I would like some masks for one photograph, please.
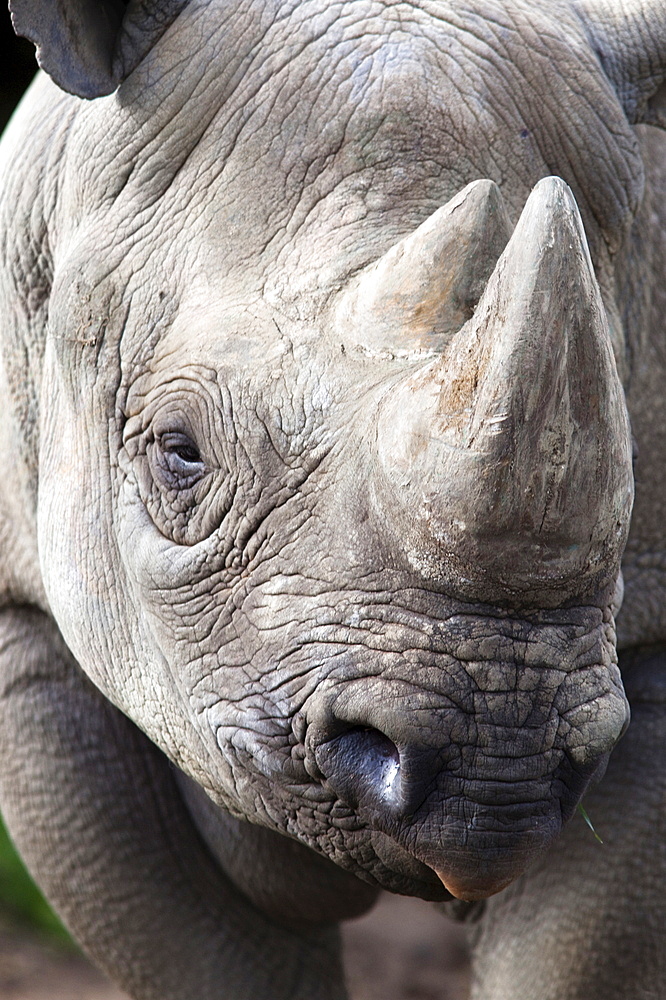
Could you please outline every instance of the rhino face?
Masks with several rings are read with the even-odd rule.
[[[114,171],[87,174],[86,206],[55,277],[45,371],[60,392],[44,419],[40,495],[40,548],[49,600],[69,644],[94,682],[220,804],[235,814],[294,836],[366,880],[426,898],[480,898],[504,888],[552,841],[623,730],[628,714],[615,657],[614,616],[621,588],[619,569],[632,503],[631,446],[627,414],[613,355],[612,259],[641,191],[632,135],[574,19],[569,20],[586,89],[566,82],[555,24],[519,2],[487,5],[488,20],[469,3],[412,6],[406,23],[387,5],[375,22],[352,3],[344,19],[327,10],[308,22],[304,3],[263,37],[270,57],[288,38],[305,42],[287,69],[268,57],[252,78],[247,38],[220,78],[202,69],[200,120],[173,109],[165,148],[148,113],[139,145],[133,90],[101,112],[121,156],[136,156],[120,184]],[[559,102],[541,111],[539,145],[526,146],[524,117],[495,96],[519,74],[529,108],[546,71]],[[530,76],[524,40],[506,65],[501,60],[507,26],[528,35],[537,19],[543,29]],[[572,152],[589,98],[598,98],[599,142]],[[578,182],[604,303],[574,199],[553,171]],[[179,52],[203,16],[195,3],[182,16]],[[151,55],[170,79],[169,34]],[[483,48],[482,85],[464,83]],[[120,238],[100,254],[100,223]],[[247,74],[231,94],[228,76]],[[88,136],[92,109],[79,129]]]
[[[449,892],[469,898],[502,889],[554,837],[622,730],[627,715],[614,653],[613,600],[632,499],[629,427],[603,313],[573,202],[561,181],[545,181],[535,192],[474,314],[442,355],[395,366],[378,358],[332,353],[286,327],[273,335],[261,308],[220,314],[223,344],[209,342],[209,310],[199,336],[190,315],[186,337],[177,320],[152,354],[149,369],[133,380],[126,398],[117,513],[118,546],[150,644],[164,673],[171,676],[204,748],[208,784],[218,800],[241,814],[294,834],[356,872],[391,888],[438,898]],[[476,385],[441,432],[431,396],[450,401],[450,373],[462,383],[461,357],[472,370],[465,383]],[[498,335],[496,301],[506,280],[522,317],[503,308],[504,326]],[[529,393],[514,370],[536,367]],[[493,348],[498,357],[478,364],[474,351]],[[554,258],[560,267],[552,294],[547,292]],[[542,457],[522,470],[518,462],[524,453]]]

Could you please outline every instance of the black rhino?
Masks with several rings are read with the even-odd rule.
[[[11,0],[16,29],[36,42],[42,68],[0,147],[1,496],[0,801],[13,836],[41,885],[92,957],[136,999],[155,1000],[340,1000],[344,995],[335,924],[370,907],[379,887],[424,898],[475,920],[475,997],[479,1000],[648,1000],[666,990],[665,919],[666,368],[664,250],[666,84],[666,10],[657,0]],[[606,844],[601,849],[580,819],[566,827],[582,797]]]

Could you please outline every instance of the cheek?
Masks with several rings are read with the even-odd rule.
[[[99,451],[100,442],[95,441],[88,416],[76,411],[63,391],[52,395],[41,430],[40,481],[37,518],[39,555],[44,584],[52,612],[68,645],[81,664],[89,663],[92,679],[103,688],[105,683],[103,663],[107,660],[106,637],[113,631],[111,624],[116,613],[114,588],[109,581],[113,548],[109,533],[111,491],[108,465],[100,461],[106,450]]]
[[[185,752],[190,772],[205,756],[173,682],[171,672],[145,626],[145,616],[132,591],[116,540],[113,511],[114,483],[111,478],[108,441],[105,435],[107,424],[94,421],[90,413],[82,414],[64,391],[53,391],[41,428],[40,483],[37,517],[40,565],[51,612],[66,642],[85,674],[104,695],[134,721],[172,760],[182,764]],[[47,372],[51,387],[59,387],[58,371]]]

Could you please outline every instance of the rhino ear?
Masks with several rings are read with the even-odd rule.
[[[112,93],[145,56],[188,0],[10,0],[9,4],[16,33],[26,37],[36,45],[38,63],[61,88],[80,97],[92,98]]]
[[[633,124],[646,123],[666,128],[666,5],[663,0],[573,0],[573,5],[581,17],[606,74],[620,98],[629,121]]]

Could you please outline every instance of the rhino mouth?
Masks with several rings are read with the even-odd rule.
[[[293,631],[288,648],[271,651],[280,664],[267,693],[264,671],[258,672],[256,685],[238,701],[217,699],[197,716],[214,739],[215,767],[228,770],[234,790],[233,813],[297,839],[363,880],[392,891],[432,900],[480,899],[502,890],[548,848],[574,812],[589,783],[601,775],[609,754],[626,727],[629,712],[617,663],[613,617],[608,605],[514,613],[484,605],[463,605],[435,593],[393,590],[391,602],[367,594],[332,605],[330,619]]]
[[[373,877],[389,890],[414,894],[414,884],[419,883],[419,895],[434,902],[452,897],[468,901],[481,900],[501,891],[526,870],[530,864],[550,846],[572,814],[589,784],[604,775],[608,754],[583,769],[575,768],[565,753],[554,774],[533,780],[511,780],[510,769],[505,780],[481,781],[448,772],[445,764],[439,768],[432,756],[419,762],[425,776],[420,788],[413,768],[403,781],[400,751],[374,730],[353,730],[320,746],[315,753],[325,787],[353,809],[365,828],[380,870],[373,867]]]
[[[617,663],[613,617],[609,603],[518,613],[492,606],[464,604],[431,592],[393,589],[390,602],[383,594],[341,594],[330,602],[329,620],[310,619],[310,602],[300,608],[302,624],[289,635],[289,644],[268,649],[274,666],[264,665],[240,698],[202,703],[196,719],[208,732],[215,773],[229,775],[215,783],[234,792],[219,802],[238,815],[297,839],[360,878],[389,890],[433,900],[485,898],[515,879],[552,844],[591,782],[600,775],[610,752],[627,725],[628,708]]]
[[[482,899],[502,890],[552,844],[589,786],[603,775],[609,753],[626,728],[629,713],[616,663],[612,627],[601,609],[570,610],[537,615],[532,622],[474,616],[450,620],[447,638],[411,654],[387,654],[369,667],[369,650],[334,657],[335,667],[302,706],[297,722],[305,771],[326,801],[327,825],[340,825],[333,840],[305,833],[311,845],[383,888],[429,899]],[[390,646],[390,631],[384,622],[384,641]]]
[[[537,766],[533,779],[526,777],[526,761],[510,764],[501,778],[502,762],[497,762],[498,777],[482,781],[472,773],[463,773],[446,762],[447,754],[421,754],[418,760],[394,746],[378,731],[355,728],[317,747],[315,755],[323,786],[342,804],[351,808],[365,830],[373,852],[372,877],[389,890],[414,894],[414,883],[419,884],[419,896],[438,901],[453,897],[465,900],[481,900],[504,889],[550,846],[572,814],[589,784],[602,776],[608,757],[607,753],[580,768],[574,765],[565,751],[552,775],[540,774]]]

